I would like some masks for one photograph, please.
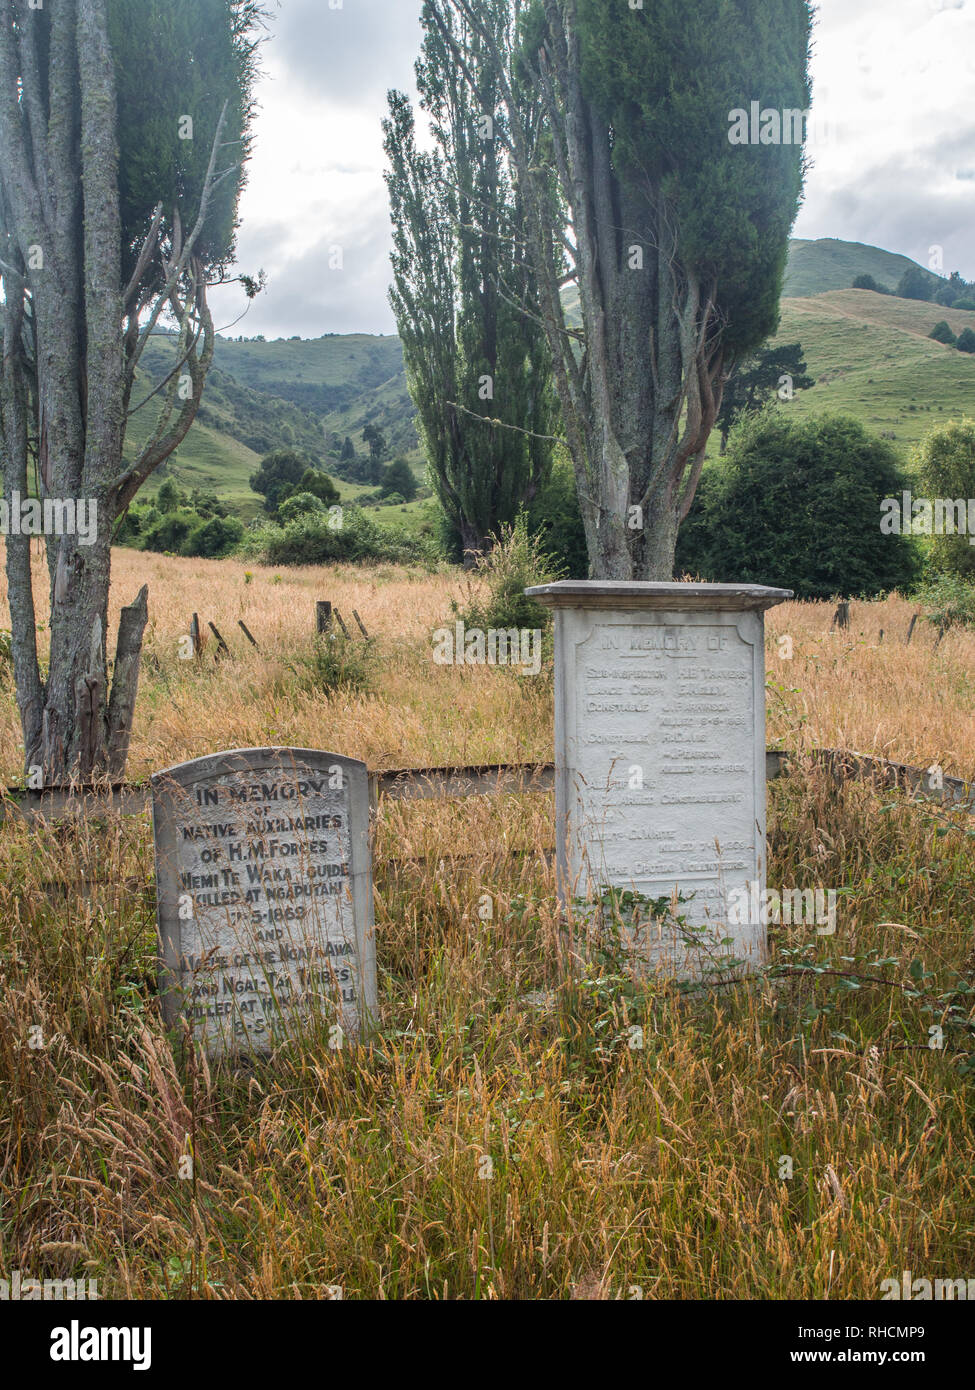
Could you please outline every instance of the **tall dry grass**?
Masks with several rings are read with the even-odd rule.
[[[569,970],[546,853],[553,841],[551,799],[538,795],[382,806],[376,827],[376,909],[380,1004],[377,1030],[364,1047],[331,1052],[309,1040],[266,1061],[211,1066],[160,1021],[154,983],[154,912],[150,830],[144,817],[0,832],[0,1272],[97,1279],[102,1297],[327,1297],[400,1298],[879,1297],[881,1281],[906,1269],[930,1278],[975,1277],[975,1112],[971,1066],[975,896],[969,819],[935,814],[853,784],[838,788],[811,766],[771,786],[769,883],[839,889],[837,935],[774,926],[772,969],[751,981],[713,990],[639,984],[609,950]],[[551,752],[551,691],[506,672],[434,668],[428,631],[445,619],[456,579],[383,571],[258,572],[245,584],[243,566],[119,555],[115,589],[124,602],[147,576],[153,615],[133,749],[136,774],[227,745],[281,742],[327,747],[385,765],[549,757]],[[929,632],[903,650],[908,604],[854,605],[852,633],[828,638],[826,605],[787,605],[770,618],[770,734],[793,746],[840,744],[962,770],[969,711],[960,686],[970,639],[948,636],[935,654]],[[295,655],[309,646],[316,597],[359,612],[379,638],[383,677],[374,695],[331,699],[309,692]],[[181,663],[176,647],[194,609],[231,639],[239,615],[263,645],[256,654],[238,633],[233,662]],[[5,759],[14,775],[16,727],[5,696]],[[779,659],[776,633],[794,635],[793,661]]]

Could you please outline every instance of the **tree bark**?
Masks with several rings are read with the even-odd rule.
[[[121,616],[114,685],[109,689],[106,639],[113,525],[147,477],[182,441],[195,418],[215,345],[203,267],[195,253],[214,190],[233,169],[216,171],[227,106],[217,125],[196,224],[185,238],[176,212],[166,255],[159,207],[127,288],[122,287],[122,227],[119,190],[115,69],[108,35],[107,0],[58,0],[48,16],[0,2],[0,273],[4,290],[0,419],[6,495],[30,496],[29,458],[36,450],[38,498],[82,507],[93,531],[67,527],[45,537],[50,589],[50,651],[45,678],[40,677],[29,535],[10,535],[6,551],[14,671],[24,739],[26,768],[48,787],[124,775],[147,609],[145,589]],[[180,322],[179,359],[193,389],[177,401],[177,373],[162,396],[157,422],[138,458],[128,467],[122,461],[126,414],[139,357],[164,307]]]
[[[585,531],[592,577],[603,579],[671,579],[678,527],[693,498],[724,383],[714,284],[701,284],[680,264],[677,235],[661,193],[641,171],[616,169],[610,133],[589,107],[583,90],[575,0],[542,0],[547,23],[547,40],[538,56],[535,78],[545,113],[551,156],[540,156],[522,122],[515,73],[524,55],[502,53],[488,27],[480,21],[477,0],[434,0],[433,10],[449,3],[493,52],[508,120],[509,150],[527,205],[527,247],[538,288]],[[578,284],[583,334],[568,324],[560,288],[572,278]],[[554,181],[574,238],[571,242],[561,232]],[[458,64],[464,70],[464,53],[456,49]]]

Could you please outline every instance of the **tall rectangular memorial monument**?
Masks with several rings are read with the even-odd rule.
[[[669,898],[691,931],[657,925],[631,944],[647,967],[685,976],[699,972],[703,952],[762,963],[767,939],[760,912],[741,911],[742,904],[762,903],[766,872],[765,811],[766,805],[764,611],[793,596],[789,591],[749,585],[592,581],[563,581],[525,591],[555,611],[557,862],[561,900],[600,898],[607,889],[631,890],[650,899]]]
[[[376,989],[368,812],[368,773],[364,764],[332,753],[290,747],[225,751],[154,774],[152,790],[163,1013],[170,1026],[184,1015],[211,1056],[264,1052],[296,1035],[314,1016],[343,1031],[332,1038],[355,1037],[375,1005]]]

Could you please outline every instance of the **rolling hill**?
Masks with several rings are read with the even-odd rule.
[[[802,417],[826,411],[851,414],[874,432],[887,434],[907,465],[914,447],[935,424],[975,413],[975,357],[934,341],[927,337],[934,325],[943,318],[957,335],[965,326],[975,330],[975,311],[951,310],[937,305],[849,289],[803,298],[783,299],[778,342],[801,341],[810,373],[817,384],[783,407]]]
[[[917,264],[908,257],[868,245],[826,238],[813,241],[792,239],[783,289],[783,298],[809,297],[837,290],[849,289],[857,275],[869,274],[880,284],[894,291],[904,271]],[[930,271],[932,282],[938,279]]]
[[[220,339],[199,419],[164,471],[185,486],[214,490],[245,520],[259,513],[259,500],[247,484],[262,454],[278,447],[299,447],[325,468],[334,468],[332,454],[348,436],[363,454],[362,430],[372,422],[389,440],[390,456],[404,455],[422,479],[423,467],[404,370],[401,344],[396,336],[326,334],[316,339]],[[946,319],[956,333],[975,324],[975,313],[849,288],[856,275],[867,274],[892,288],[912,262],[907,257],[859,243],[796,239],[791,243],[778,341],[801,341],[815,385],[786,407],[801,416],[829,409],[853,414],[872,430],[886,433],[907,463],[913,446],[937,420],[975,413],[975,358],[931,341],[927,336],[938,319]],[[172,340],[161,335],[154,339],[144,358],[146,383],[158,381],[172,360]],[[152,429],[152,404],[131,419],[127,447],[129,454]],[[344,483],[341,492],[351,500],[367,489]]]

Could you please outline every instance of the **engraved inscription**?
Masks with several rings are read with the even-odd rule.
[[[753,651],[732,626],[602,622],[575,648],[575,746],[567,750],[574,773],[577,824],[584,825],[590,881],[635,888],[653,898],[680,891],[690,901],[682,910],[692,923],[706,922],[715,910],[723,916],[724,891],[753,875],[756,861],[753,736]]]
[[[282,749],[274,760],[232,754],[203,760],[196,775],[168,778],[165,774],[153,779],[160,927],[168,949],[172,1012],[184,1015],[213,1056],[232,1051],[266,1051],[317,1021],[355,1035],[361,1022],[364,923],[356,921],[352,837],[354,775],[346,761],[309,768]]]

